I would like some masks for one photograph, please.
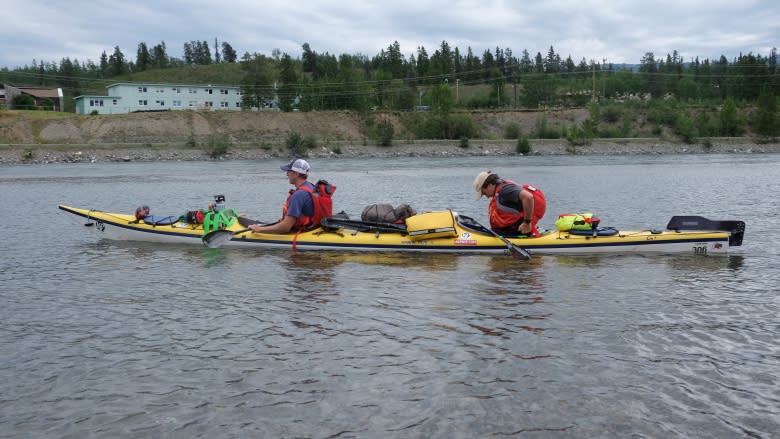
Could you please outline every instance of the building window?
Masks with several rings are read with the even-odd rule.
[[[147,92],[147,87],[145,87],[139,86],[138,89],[139,94],[141,92]]]
[[[192,94],[196,94],[197,93],[197,89],[193,88],[189,88],[188,91],[188,92]]]
[[[172,105],[174,107],[181,107],[182,105],[180,100],[173,100]]]
[[[236,93],[237,95],[241,95],[242,93],[240,89],[238,89]]]
[[[118,104],[118,100],[117,99],[113,99],[112,101],[112,105],[116,105]]]
[[[240,102],[236,102],[235,105],[236,108],[240,108]]]
[[[223,101],[221,102],[220,103],[220,107],[223,108],[228,108],[229,106],[228,102]]]
[[[180,93],[180,88],[176,87],[174,87],[173,86],[172,91],[176,93]]]
[[[166,91],[162,88],[159,88],[155,90],[157,91],[155,92],[159,93],[163,93]]]
[[[138,103],[139,106],[146,106],[148,103],[148,101],[146,100],[139,100]]]
[[[226,89],[220,89],[220,94],[225,95],[229,94],[228,93],[228,90]]]
[[[206,90],[205,88],[205,92],[208,94],[213,94],[213,90],[211,88],[207,88]]]
[[[197,105],[197,101],[191,101],[193,100],[189,101],[188,106],[191,107],[196,107]]]
[[[158,100],[154,102],[156,103],[156,104],[161,106],[165,106],[165,101],[163,100]]]
[[[209,108],[213,107],[213,102],[211,101],[207,101],[205,102],[204,103],[204,107]]]

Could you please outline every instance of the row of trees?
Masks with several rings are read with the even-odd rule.
[[[435,105],[434,87],[445,83],[455,96],[455,106],[467,108],[528,108],[582,106],[594,100],[676,97],[687,103],[718,103],[730,97],[740,102],[755,102],[763,89],[780,90],[776,49],[768,55],[741,54],[730,62],[723,56],[715,61],[694,59],[686,62],[676,51],[658,59],[651,51],[645,54],[637,66],[622,66],[582,59],[576,64],[569,55],[564,60],[551,46],[544,57],[540,52],[532,59],[524,49],[519,58],[513,56],[511,49],[496,48],[477,58],[469,48],[464,56],[444,42],[430,57],[423,46],[407,59],[401,53],[399,45],[396,41],[371,59],[363,55],[344,55],[319,54],[304,43],[301,60],[293,60],[286,54],[275,58],[259,54],[245,55],[240,62],[244,70],[243,93],[247,106],[260,106],[272,96],[277,96],[283,109],[296,105],[302,110],[352,109],[357,110],[378,107],[396,110],[409,109],[417,105]],[[460,93],[477,85],[483,92],[475,94]],[[274,84],[282,84],[285,90],[274,89]]]
[[[207,65],[220,62],[233,63],[237,62],[237,53],[228,42],[221,42],[221,53],[218,48],[220,47],[217,39],[215,37],[214,44],[215,48],[213,60],[207,41],[191,41],[188,43],[184,43],[184,59],[185,63],[193,65]]]
[[[659,98],[672,95],[686,103],[719,103],[730,97],[741,103],[755,103],[764,88],[773,94],[780,89],[775,48],[767,55],[747,53],[729,60],[722,56],[717,60],[684,59],[676,52],[657,58],[653,52],[644,53],[637,66],[614,65],[606,60],[575,60],[570,56],[562,57],[551,45],[544,56],[540,51],[533,58],[525,48],[516,57],[512,49],[496,47],[476,55],[469,46],[464,53],[443,41],[431,54],[421,45],[414,53],[405,57],[397,40],[371,58],[361,54],[343,54],[339,56],[314,51],[308,43],[303,44],[301,57],[296,58],[276,50],[270,56],[247,52],[239,59],[231,44],[214,39],[213,51],[206,40],[184,42],[182,59],[170,56],[164,41],[150,48],[145,42],[139,43],[134,61],[128,59],[117,45],[112,54],[102,53],[97,64],[64,58],[58,63],[41,61],[12,71],[0,69],[0,81],[21,85],[63,86],[67,96],[75,96],[94,87],[95,83],[130,73],[178,68],[191,65],[237,64],[241,67],[236,78],[241,83],[245,107],[262,107],[277,103],[282,110],[317,110],[350,109],[362,111],[375,107],[397,110],[410,109],[418,105],[437,106],[442,95],[436,91],[443,86],[454,99],[453,105],[465,108],[527,108],[581,106],[595,100],[614,100],[635,97]]]
[[[213,57],[207,40],[185,42],[183,46],[183,59],[176,58],[168,55],[166,45],[164,41],[154,46],[150,50],[145,42],[140,42],[137,49],[135,62],[129,61],[119,47],[115,46],[112,55],[107,55],[105,51],[101,54],[98,69],[101,79],[128,73],[140,72],[152,69],[161,69],[195,65],[208,65],[222,62],[234,64],[237,60],[237,53],[228,42],[221,42],[221,52],[218,41],[215,37]],[[88,75],[93,72],[88,63],[82,70]],[[62,63],[70,63],[69,58],[64,58]],[[77,66],[77,61],[72,65]]]
[[[31,65],[21,67],[11,70],[5,67],[0,70],[0,81],[20,86],[62,86],[70,96],[75,96],[90,88],[92,82],[105,80],[124,75],[156,69],[170,69],[196,65],[208,65],[222,63],[236,63],[238,59],[237,53],[229,43],[224,41],[220,43],[215,37],[213,56],[207,41],[191,41],[183,44],[183,59],[169,55],[165,41],[151,47],[145,42],[139,42],[134,61],[128,58],[119,46],[115,46],[109,55],[105,50],[100,55],[97,63],[91,60],[83,62],[65,57],[58,63],[51,61],[33,60]]]

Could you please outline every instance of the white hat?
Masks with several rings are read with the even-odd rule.
[[[308,175],[311,168],[307,161],[300,159],[295,159],[287,165],[281,167],[281,170],[286,171],[284,172],[291,171],[296,172],[300,174]]]
[[[483,196],[482,189],[485,182],[487,178],[491,175],[491,171],[484,171],[479,173],[476,177],[474,181],[474,187],[477,195],[476,199],[479,200]]]

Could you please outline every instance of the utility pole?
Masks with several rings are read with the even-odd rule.
[[[591,59],[592,71],[592,100],[595,104],[596,99],[595,80],[595,61]]]

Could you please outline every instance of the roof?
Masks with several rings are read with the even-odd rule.
[[[149,87],[151,86],[174,87],[206,87],[217,88],[221,87],[226,88],[240,88],[240,86],[235,85],[213,84],[188,84],[166,83],[155,83],[133,82],[121,82],[117,83],[114,83],[107,86],[109,88],[121,85],[128,86],[145,86]]]
[[[48,88],[26,87],[19,87],[18,89],[23,92],[32,96],[40,98],[58,98],[62,97],[61,89],[57,88]]]
[[[121,99],[122,97],[123,96],[118,96],[98,95],[80,95],[73,98],[74,99],[92,98],[93,99],[97,98],[104,99]]]

